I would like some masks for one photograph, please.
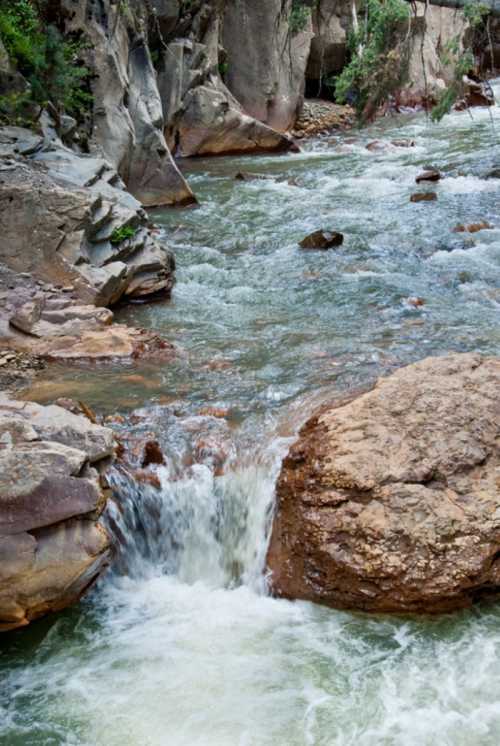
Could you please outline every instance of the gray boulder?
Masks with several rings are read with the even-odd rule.
[[[155,239],[148,228],[148,219],[139,202],[124,190],[118,173],[103,159],[81,156],[62,146],[46,151],[42,145],[32,153],[27,161],[13,160],[4,177],[0,168],[0,228],[3,240],[0,246],[0,260],[17,272],[28,272],[45,281],[74,285],[77,295],[83,302],[101,306],[113,305],[122,297],[143,298],[154,293],[168,296],[173,286],[174,261],[172,253]],[[0,147],[9,148],[12,156],[31,142],[33,147],[38,140],[27,131],[19,128],[0,129]]]
[[[292,128],[302,106],[306,71],[312,35],[312,28],[310,18],[302,30],[296,32],[288,26],[292,7],[292,0],[269,0],[257,3],[252,0],[234,0],[225,6],[223,33],[223,44],[227,52],[227,69],[226,82],[229,89],[242,106],[245,113],[279,131],[283,132]]]

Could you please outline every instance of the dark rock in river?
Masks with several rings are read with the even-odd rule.
[[[426,359],[379,380],[371,391],[333,402],[307,421],[284,462],[277,486],[277,506],[267,560],[273,594],[292,599],[305,599],[335,607],[376,612],[441,612],[470,606],[478,598],[500,592],[500,498],[499,483],[500,455],[500,359],[458,354],[447,357]]]
[[[429,181],[430,182],[435,182],[439,181],[442,177],[441,173],[436,169],[428,169],[423,172],[417,176],[415,180],[417,184],[423,182]]]
[[[324,250],[343,245],[344,237],[342,233],[318,230],[304,238],[299,244],[302,249],[317,249]]]

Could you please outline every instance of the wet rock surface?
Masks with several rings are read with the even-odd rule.
[[[410,201],[413,203],[428,202],[432,202],[437,200],[437,194],[434,192],[420,192],[412,195],[411,194]]]
[[[285,460],[277,487],[277,504],[267,561],[274,594],[288,598],[305,599],[335,607],[378,612],[442,612],[470,606],[475,600],[500,591],[500,496],[498,478],[500,463],[500,410],[498,402],[500,360],[470,354],[428,359],[402,369],[378,382],[372,390],[332,403],[307,422]]]
[[[81,305],[74,286],[61,287],[38,280],[28,273],[17,273],[0,264],[0,349],[5,350],[0,356],[0,380],[5,383],[6,390],[12,391],[26,383],[46,366],[47,361],[62,361],[73,364],[104,363],[112,361],[130,361],[148,359],[159,361],[170,360],[176,354],[174,346],[154,332],[112,323],[114,315],[110,310],[90,305]]]
[[[0,631],[26,626],[34,619],[72,604],[90,587],[107,565],[110,553],[109,538],[98,518],[106,505],[107,496],[99,472],[114,455],[115,443],[112,431],[57,406],[45,407],[0,396]]]
[[[342,245],[344,241],[344,237],[342,233],[324,230],[318,230],[305,237],[299,244],[302,249],[311,250],[326,250],[338,247]]]
[[[45,144],[43,139],[22,128],[0,128],[0,141],[5,149],[4,158],[0,160],[0,228],[3,238],[0,248],[0,261],[17,272],[30,272],[38,279],[74,287],[79,298],[86,303],[103,306],[112,305],[122,298],[136,299],[161,294],[168,297],[173,285],[174,260],[171,252],[154,238],[148,227],[147,216],[136,199],[125,191],[116,171],[102,158],[82,157],[61,145]],[[19,156],[33,140],[33,151],[25,158]]]

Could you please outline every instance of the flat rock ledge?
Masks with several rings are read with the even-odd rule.
[[[307,422],[285,460],[277,486],[277,504],[267,560],[273,594],[291,599],[304,599],[337,608],[387,613],[438,613],[468,607],[477,600],[500,592],[500,360],[471,354],[426,359],[379,380],[372,390],[328,405]]]
[[[110,553],[110,540],[99,519],[108,499],[99,472],[114,456],[115,442],[112,431],[57,406],[41,406],[37,404],[11,400],[0,395],[0,632],[28,625],[32,620],[71,605],[91,586],[108,564]]]

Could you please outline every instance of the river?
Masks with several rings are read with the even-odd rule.
[[[0,643],[0,743],[9,746],[341,746],[497,746],[500,741],[500,606],[490,605],[436,619],[372,617],[268,598],[262,572],[279,463],[296,431],[316,405],[334,392],[368,382],[404,363],[453,350],[500,354],[500,178],[485,178],[500,162],[500,108],[450,115],[437,126],[421,115],[386,119],[363,131],[307,142],[300,154],[275,157],[202,159],[184,166],[202,205],[194,210],[159,210],[152,214],[177,254],[178,280],[171,303],[129,307],[119,313],[122,320],[160,331],[181,348],[177,360],[164,366],[77,372],[60,369],[31,393],[41,401],[75,393],[103,414],[135,412],[133,428],[155,432],[167,455],[160,492],[126,482],[116,471],[113,481],[124,507],[112,516],[123,537],[117,565],[78,607],[3,638]],[[346,236],[342,249],[326,252],[301,251],[296,243],[316,228],[339,230]],[[210,456],[192,465],[187,458],[199,433],[224,451],[224,469]],[[438,185],[415,186],[415,177],[427,164],[441,169],[445,177]],[[470,234],[452,232],[456,224],[488,221],[498,228]],[[365,145],[374,141],[414,140],[414,146],[370,151]],[[436,202],[411,204],[410,194],[431,189],[439,195]],[[236,182],[240,169],[275,178]],[[228,410],[226,421],[202,413],[206,407]],[[425,303],[416,307],[409,299],[417,297]]]

